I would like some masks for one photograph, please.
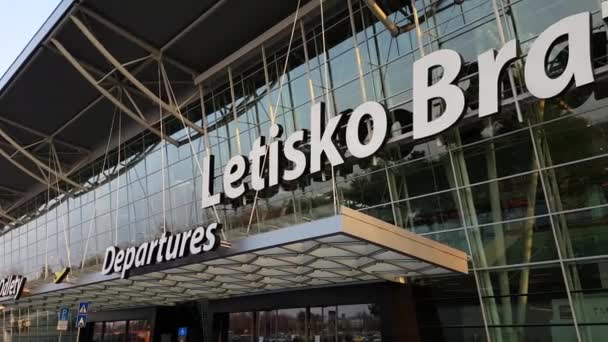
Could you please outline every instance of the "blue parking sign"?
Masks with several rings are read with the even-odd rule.
[[[70,312],[69,308],[61,308],[59,312],[58,322],[59,321],[69,321],[69,316]]]
[[[188,328],[186,327],[182,327],[178,328],[178,337],[183,337],[187,336],[188,330]]]

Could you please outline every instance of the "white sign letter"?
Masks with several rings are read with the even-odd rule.
[[[337,166],[344,163],[343,159],[332,140],[341,118],[341,114],[331,118],[325,125],[325,104],[321,102],[314,105],[311,109],[311,121],[310,144],[310,172],[313,173],[321,171],[323,163],[322,156],[325,155],[332,166]]]
[[[478,57],[479,75],[479,117],[485,117],[499,112],[499,89],[500,75],[508,66],[512,62],[517,59],[519,48],[517,40],[511,40],[504,45],[498,53],[493,49],[486,51]]]
[[[220,203],[221,199],[221,194],[213,194],[214,182],[214,157],[215,156],[211,155],[203,158],[203,163],[202,188],[202,208],[204,209]]]
[[[554,24],[544,31],[536,40],[529,51],[525,67],[525,77],[526,85],[530,93],[541,100],[557,96],[567,88],[573,79],[578,87],[594,82],[591,51],[591,17],[589,12],[584,12],[579,14],[567,17]],[[546,64],[548,55],[558,39],[567,35],[569,56],[566,68],[559,77],[549,77],[546,72]]]
[[[230,198],[233,199],[237,198],[245,193],[247,189],[246,184],[241,180],[247,175],[249,168],[249,160],[245,157],[241,155],[237,155],[229,160],[224,169],[223,182],[225,195]],[[239,181],[241,183],[235,186]]]
[[[458,52],[446,49],[434,52],[419,60],[414,63],[413,80],[413,107],[414,111],[413,130],[414,139],[418,139],[437,134],[447,129],[455,123],[461,116],[465,108],[465,97],[463,91],[456,85],[452,84],[456,79],[461,71],[462,63],[462,58]],[[445,111],[438,117],[429,122],[429,100],[439,98],[445,100]],[[443,68],[443,76],[432,85],[430,71],[437,67]]]
[[[369,101],[358,106],[350,116],[346,129],[346,143],[349,150],[352,155],[358,158],[365,158],[370,156],[376,152],[383,144],[387,135],[388,127],[388,123],[386,111],[382,105],[376,102]],[[366,143],[361,143],[362,137],[359,136],[359,127],[363,118],[369,115],[373,124],[372,132],[368,132],[369,136]]]

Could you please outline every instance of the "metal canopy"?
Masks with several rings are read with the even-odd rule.
[[[0,224],[20,224],[19,218],[27,213],[27,201],[51,188],[57,193],[67,193],[82,190],[75,176],[79,170],[103,156],[113,121],[114,131],[109,147],[115,149],[119,140],[113,113],[122,113],[122,131],[120,141],[125,142],[147,130],[158,136],[165,136],[159,129],[159,103],[163,109],[162,117],[177,116],[200,133],[201,128],[194,124],[200,117],[200,113],[182,113],[182,109],[165,96],[158,97],[159,67],[163,68],[163,76],[178,102],[198,91],[193,79],[218,63],[295,12],[298,1],[183,0],[178,2],[135,0],[131,1],[111,0],[63,0],[54,12],[0,81],[0,167],[4,175],[0,179]],[[167,137],[169,143],[178,143]],[[302,0],[302,6],[310,0]]]
[[[339,285],[378,281],[406,282],[408,277],[426,277],[451,273],[468,273],[467,255],[463,252],[350,209],[343,208],[340,215],[240,239],[211,253],[187,257],[167,263],[136,269],[129,279],[121,279],[116,276],[104,276],[99,273],[83,276],[74,284],[46,284],[33,288],[27,285],[22,298],[15,303],[1,303],[11,308],[35,308],[53,310],[62,305],[83,300],[91,301],[93,310],[99,310],[152,305],[169,305],[197,299],[214,299],[276,291],[283,291],[330,285]]]

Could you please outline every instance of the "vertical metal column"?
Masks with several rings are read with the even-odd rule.
[[[323,0],[319,0],[320,2],[321,31],[322,44],[324,64],[324,80],[325,94],[327,117],[328,120],[335,115],[335,110],[330,109],[332,106],[330,99],[330,91],[334,92],[330,84],[329,65],[326,43],[325,36],[324,11],[323,8]],[[333,198],[334,212],[336,214],[338,214],[339,201],[337,191],[337,186],[335,176],[335,171],[333,166],[331,166],[331,177]]]
[[[458,170],[454,158],[455,158],[448,145],[448,153],[453,179],[455,191],[461,218],[461,224],[464,229],[465,236],[468,249],[471,256],[471,261],[473,265],[473,274],[477,289],[485,332],[487,341],[492,341],[488,323],[488,319],[483,298],[480,292],[482,288],[488,289],[492,292],[492,285],[489,279],[485,279],[483,288],[481,285],[481,280],[477,270],[478,265],[473,255],[473,242],[480,246],[482,241],[476,241],[480,236],[471,237],[468,225],[466,220],[465,203],[460,192],[460,187],[464,188],[469,185],[468,176],[466,173],[466,165],[461,155],[461,150],[458,159]],[[415,0],[411,0],[412,9],[418,38],[419,54],[421,58],[425,56],[424,44],[423,39],[424,39],[416,6]],[[456,132],[457,146],[461,146],[459,131],[455,128]],[[498,313],[495,309],[491,311],[493,317],[498,317]],[[476,221],[476,213],[472,212],[470,217]],[[469,225],[474,229],[478,226],[476,222]],[[485,255],[481,254],[482,262],[485,266]],[[502,338],[499,334],[495,342],[501,342]],[[425,13],[425,21],[428,21],[429,13]],[[433,47],[431,42],[430,48],[432,52]],[[467,201],[472,201],[468,195]],[[467,209],[472,206],[466,205]],[[475,242],[471,241],[475,237]]]
[[[559,260],[559,263],[562,273],[568,300],[571,310],[574,326],[578,341],[582,342],[582,340],[575,307],[572,297],[571,289],[567,274],[567,270],[565,264],[556,227],[555,220],[553,215],[554,209],[549,198],[547,198],[548,194],[548,189],[546,183],[545,176],[543,175],[544,171],[540,170],[540,163],[539,165],[539,170],[541,183],[549,213],[549,219],[551,226],[556,249]],[[534,153],[537,161],[541,161],[539,150],[534,133],[528,119],[528,129],[531,137]]]
[[[492,341],[490,332],[489,330],[487,314],[485,309],[485,305],[481,291],[482,288],[477,269],[477,263],[473,255],[473,251],[471,239],[469,232],[469,228],[466,221],[466,213],[464,207],[464,203],[459,188],[464,187],[459,180],[453,155],[451,150],[448,151],[449,156],[450,166],[452,170],[452,175],[459,209],[461,218],[461,224],[464,229],[467,246],[471,257],[471,261],[473,265],[473,273],[477,289],[478,299],[480,303],[481,312],[487,341]],[[463,172],[459,167],[459,173]],[[499,339],[496,341],[500,341],[503,339]],[[472,224],[471,227],[476,226]],[[491,288],[491,282],[490,285],[490,290]]]
[[[269,113],[269,119],[271,120],[271,124],[275,124],[275,114],[274,107],[272,102],[271,89],[269,72],[266,54],[266,50],[263,44],[261,48],[262,54],[262,59],[266,85],[266,94],[268,103]]]
[[[367,102],[367,98],[365,82],[363,70],[362,66],[361,57],[357,35],[353,9],[352,4],[352,0],[347,0],[348,9],[349,13],[349,17],[353,39],[354,50],[355,54],[356,61],[359,80],[360,86],[361,95],[363,102]]]
[[[507,67],[509,82],[511,87],[514,100],[514,103],[518,119],[520,123],[523,123],[523,118],[518,97],[517,89],[514,78],[512,69],[509,67]],[[501,0],[492,0],[493,4],[493,10],[497,24],[498,28],[499,36],[503,47],[507,42],[502,22],[497,3],[497,1],[503,1]]]
[[[415,2],[415,0],[411,0],[411,5],[414,18],[417,35],[418,39],[419,51],[421,57],[425,57],[424,44],[424,39],[422,29],[421,29],[419,17],[417,9]]]
[[[314,105],[315,103],[315,95],[313,81],[312,81],[308,49],[305,29],[302,21],[300,21],[300,29],[302,38],[304,55],[305,59],[305,65],[309,91],[310,95],[311,104]]]
[[[241,156],[242,152],[240,137],[240,129],[239,124],[240,126],[237,109],[235,92],[232,72],[232,68],[229,66],[227,69],[228,74],[230,91],[232,104],[233,119],[235,123],[235,134],[237,145],[237,153]]]

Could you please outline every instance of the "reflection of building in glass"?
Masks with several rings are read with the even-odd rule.
[[[403,276],[407,294],[387,289],[371,298],[377,280],[355,279],[347,285],[360,288],[347,300],[332,280],[314,284],[314,299],[300,299],[298,287],[312,285],[302,278],[319,270],[308,264],[287,264],[305,252],[282,255],[274,274],[255,275],[251,265],[230,265],[225,269],[247,275],[215,274],[207,268],[189,264],[194,275],[160,275],[160,268],[124,284],[130,294],[113,293],[125,307],[91,305],[98,310],[160,307],[147,317],[93,318],[87,338],[97,341],[117,340],[146,341],[174,334],[180,311],[194,312],[190,332],[218,341],[341,341],[378,342],[416,329],[415,341],[601,341],[608,328],[608,262],[608,127],[606,79],[607,51],[606,30],[598,0],[421,0],[413,1],[419,21],[416,25],[411,1],[376,1],[404,31],[395,37],[370,9],[368,0],[322,1],[323,21],[318,1],[302,1],[302,19],[279,26],[297,6],[265,2],[257,9],[222,0],[219,13],[199,22],[188,32],[153,30],[144,21],[119,26],[148,34],[144,40],[159,46],[178,38],[165,52],[176,61],[135,61],[126,68],[171,107],[163,108],[160,127],[158,101],[151,101],[122,75],[98,82],[128,108],[119,110],[105,96],[93,104],[98,92],[67,61],[55,45],[42,49],[37,57],[1,90],[0,107],[8,112],[14,97],[23,101],[40,91],[26,85],[27,77],[42,77],[46,70],[57,67],[72,98],[69,108],[47,106],[52,113],[72,111],[66,120],[44,124],[60,127],[89,104],[92,111],[56,137],[87,148],[85,153],[60,144],[37,148],[34,156],[50,166],[50,172],[9,148],[41,181],[32,180],[6,162],[6,181],[0,181],[0,275],[27,275],[29,291],[49,285],[54,272],[70,266],[73,271],[65,285],[99,274],[106,248],[115,244],[123,249],[156,239],[165,231],[179,232],[221,221],[223,240],[232,242],[330,217],[343,205],[469,254],[469,275]],[[268,137],[271,123],[281,124],[286,136],[310,127],[310,110],[315,103],[325,102],[329,116],[346,114],[366,101],[377,101],[387,109],[390,125],[389,140],[372,159],[345,158],[344,164],[275,188],[246,192],[242,198],[202,210],[202,159],[209,154],[215,155],[215,190],[223,190],[223,166],[237,154],[247,155],[261,135]],[[528,95],[520,60],[500,80],[501,113],[478,119],[478,55],[490,49],[500,49],[507,40],[518,39],[524,57],[539,34],[560,19],[585,11],[591,12],[595,84],[571,89],[555,99],[538,100]],[[466,63],[458,85],[466,91],[467,107],[462,121],[442,134],[415,142],[412,138],[412,63],[441,48],[459,51]],[[1,341],[56,339],[56,307],[64,302],[51,298],[39,306],[30,305],[25,301],[0,305]],[[122,16],[103,6],[85,0],[76,16],[89,19],[88,27],[122,63],[149,55],[148,50],[122,37],[92,12],[120,22]],[[98,80],[115,67],[94,71],[108,65],[68,17],[58,19],[48,36],[62,43]],[[207,301],[200,287],[222,277],[235,277],[220,283],[251,288],[252,283],[266,283],[271,302],[242,299],[231,305],[229,298],[248,298],[233,288]],[[549,55],[547,73],[557,75],[567,67],[569,47],[561,41]],[[174,4],[172,9],[149,8],[157,26],[167,11],[182,29],[188,26],[186,5]],[[335,255],[322,261],[338,263],[342,278],[371,266],[362,260],[349,264]],[[10,123],[17,115],[0,118],[0,127],[35,148],[35,141]],[[243,29],[223,32],[220,16],[241,18]],[[179,102],[179,112],[197,127],[190,128],[169,111]],[[124,19],[141,13],[121,3]],[[143,116],[149,128],[126,115],[127,110]],[[81,189],[57,177],[55,170],[65,172]],[[344,129],[338,129],[337,145],[344,150]],[[86,294],[100,294],[101,287],[89,286]],[[185,72],[182,63],[191,64],[197,74]],[[81,293],[69,297],[70,303],[85,299]],[[438,114],[443,105],[436,100],[431,108]],[[161,297],[174,312],[153,301]],[[362,124],[361,137],[370,133]],[[298,274],[296,267],[312,267]],[[9,179],[9,170],[19,176]],[[287,290],[294,295],[279,296]]]

